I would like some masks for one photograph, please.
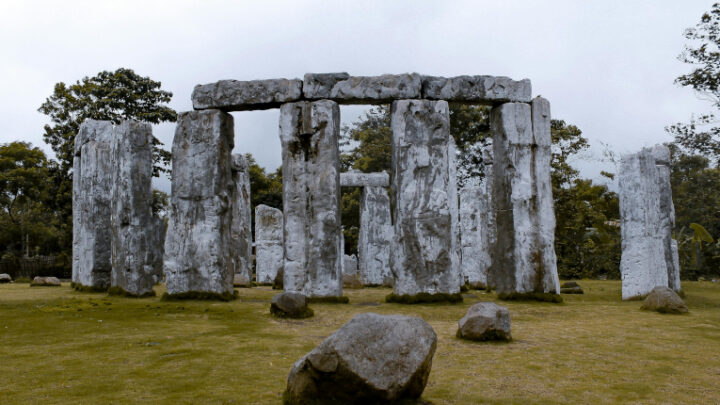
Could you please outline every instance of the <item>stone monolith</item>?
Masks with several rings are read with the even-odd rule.
[[[621,223],[622,253],[620,267],[622,279],[622,299],[630,299],[645,296],[657,286],[668,287],[679,292],[679,269],[674,256],[671,232],[674,225],[674,210],[669,178],[669,151],[665,146],[659,145],[652,148],[644,148],[639,153],[623,156],[619,173],[619,192]]]
[[[492,253],[491,282],[502,298],[529,298],[559,301],[559,285],[554,248],[554,235],[555,223],[550,176],[550,107],[548,101],[539,97],[533,100],[531,105],[524,103],[507,103],[493,109],[491,115],[494,154],[492,199],[496,222],[496,239]]]
[[[232,211],[232,224],[231,228],[232,260],[234,271],[236,277],[244,278],[249,283],[252,279],[252,254],[251,209],[249,167],[245,158],[240,154],[232,154],[232,172],[234,187],[231,199]]]
[[[111,159],[113,163],[112,178],[111,218],[112,240],[112,253],[111,292],[134,296],[146,296],[155,295],[153,288],[155,281],[154,273],[155,257],[153,253],[156,231],[152,211],[153,192],[152,187],[153,158],[152,154],[153,144],[152,126],[148,123],[127,120],[114,128],[111,150]]]
[[[280,109],[280,135],[282,147],[284,233],[285,246],[284,265],[284,287],[286,291],[300,292],[312,298],[342,297],[342,261],[343,249],[341,241],[339,162],[339,148],[338,144],[340,117],[337,103],[326,100],[312,102],[285,103]]]
[[[256,282],[260,284],[273,284],[278,272],[282,269],[284,264],[283,231],[283,213],[281,210],[262,204],[255,207],[255,224]]]
[[[394,203],[394,242],[391,268],[395,279],[393,295],[397,298],[404,296],[427,297],[432,295],[453,297],[458,295],[462,281],[458,258],[458,248],[455,230],[457,218],[457,195],[453,193],[454,189],[450,166],[452,162],[450,142],[448,104],[444,101],[412,100],[399,100],[392,103],[391,126],[393,135],[392,160],[394,171],[392,186]]]
[[[217,110],[204,110],[179,113],[172,151],[172,192],[163,268],[165,275],[168,295],[181,297],[188,296],[230,298],[233,293],[233,270],[231,254],[232,191],[234,187],[231,169],[231,152],[234,142],[233,119],[231,115]]]
[[[111,272],[111,241],[112,237],[110,219],[111,210],[110,201],[111,197],[112,173],[111,144],[113,128],[111,121],[99,121],[86,119],[80,127],[75,139],[73,166],[73,244],[72,281],[76,287],[94,290],[105,290],[110,286]]]
[[[359,277],[362,284],[368,286],[382,285],[386,277],[393,277],[390,268],[390,257],[393,238],[393,230],[391,216],[390,200],[386,188],[375,186],[365,186],[362,191],[360,205],[360,224],[358,240],[358,265]]]

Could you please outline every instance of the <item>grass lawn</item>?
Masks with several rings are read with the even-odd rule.
[[[29,288],[28,284],[0,284],[0,404],[135,403],[193,404],[279,404],[291,365],[354,315],[363,312],[420,316],[431,324],[439,338],[430,378],[422,398],[435,404],[468,404],[643,403],[703,404],[720,403],[720,285],[707,282],[683,282],[689,315],[664,315],[639,310],[641,302],[621,302],[619,281],[580,281],[586,295],[564,295],[565,304],[500,302],[512,312],[512,344],[479,344],[456,339],[457,322],[472,303],[496,300],[496,295],[473,290],[462,305],[414,305],[384,304],[384,298],[391,290],[378,288],[345,291],[351,304],[312,304],[316,317],[299,321],[273,319],[269,314],[269,300],[276,293],[266,286],[239,290],[240,299],[233,302],[162,302],[157,298],[135,299],[72,291],[69,286]],[[155,289],[162,296],[162,287]]]

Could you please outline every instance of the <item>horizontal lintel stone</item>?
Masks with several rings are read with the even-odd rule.
[[[416,99],[422,97],[422,76],[416,73],[394,74],[386,74],[378,76],[351,76],[346,73],[309,73],[304,75],[303,91],[304,97],[311,100],[320,99],[331,99],[341,104],[367,104],[387,103],[399,99]]]
[[[383,172],[368,173],[354,172],[346,172],[340,174],[340,185],[350,187],[389,187],[389,177],[388,173],[383,171]]]
[[[193,108],[197,110],[210,109],[217,109],[225,111],[262,110],[264,109],[278,108],[281,104],[298,100],[302,98],[302,81],[298,79],[270,79],[266,80],[239,81],[235,80],[223,80],[213,83],[195,86],[192,96]]]
[[[466,75],[448,78],[433,76],[422,76],[422,97],[426,99],[443,100],[451,102],[467,102],[490,103],[513,102],[531,102],[531,83],[529,79],[525,79],[517,81],[507,77],[497,76],[470,76]]]

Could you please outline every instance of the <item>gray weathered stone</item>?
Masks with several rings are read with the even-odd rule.
[[[461,261],[461,266],[465,282],[476,288],[484,288],[488,286],[488,274],[491,263],[488,218],[491,214],[491,210],[489,197],[479,184],[467,184],[460,192],[460,207]]]
[[[233,121],[232,116],[217,110],[206,110],[179,113],[172,151],[172,189],[168,228],[165,243],[164,269],[168,295],[195,292],[211,293],[221,295],[232,294],[233,271],[231,259],[230,231],[232,218],[231,199],[233,184],[231,169],[231,152],[234,140]]]
[[[351,255],[343,254],[343,262],[342,273],[350,275],[357,275],[358,271],[358,261],[356,255]]]
[[[74,146],[75,154],[73,164],[73,248],[72,279],[75,284],[96,289],[106,289],[110,286],[111,270],[111,242],[112,236],[110,220],[111,209],[110,202],[111,196],[112,174],[111,143],[113,128],[111,121],[99,121],[87,119],[83,122],[76,137]]]
[[[153,242],[151,246],[151,251],[152,259],[149,261],[152,263],[153,271],[153,279],[156,284],[163,280],[163,262],[165,239],[167,227],[167,224],[164,218],[154,213],[152,219],[153,237]]]
[[[507,341],[511,341],[511,322],[510,313],[507,308],[503,307],[491,302],[481,302],[470,307],[465,315],[459,322],[459,327],[457,333],[457,337],[470,340],[481,341],[498,340]]]
[[[515,102],[531,102],[531,82],[527,79],[516,81],[506,77],[484,76],[466,76],[448,77],[422,76],[423,99],[444,100],[455,102],[492,103]]]
[[[674,212],[669,180],[669,151],[666,147],[659,145],[654,148],[644,148],[639,153],[623,156],[619,173],[619,191],[621,222],[622,252],[620,267],[622,278],[622,299],[629,299],[647,295],[655,286],[668,286],[679,291],[679,269],[673,256],[672,238],[671,234],[674,223]]]
[[[155,258],[153,254],[156,232],[152,211],[152,202],[153,198],[152,183],[153,159],[152,155],[153,139],[151,124],[127,120],[114,128],[111,146],[111,159],[113,163],[112,178],[111,218],[112,242],[112,257],[111,287],[122,289],[123,293],[137,296],[154,295],[153,287],[155,283]]]
[[[306,297],[302,294],[294,292],[285,292],[272,297],[270,311],[275,316],[286,318],[306,318],[313,315],[313,311],[308,308]]]
[[[395,279],[394,290],[395,295],[413,295],[421,293],[438,294],[458,294],[462,280],[458,260],[455,228],[457,219],[457,195],[453,193],[450,165],[452,160],[450,153],[449,113],[447,101],[401,100],[392,103],[391,126],[393,135],[392,158],[394,177],[392,184],[394,201],[394,242],[391,268]]]
[[[302,96],[302,81],[298,79],[293,80],[283,79],[270,79],[268,80],[253,80],[249,81],[223,80],[213,83],[196,86],[192,94],[193,108],[197,110],[206,109],[219,109],[225,111],[259,110],[279,107],[282,103],[299,100]]]
[[[523,103],[507,103],[493,109],[491,115],[491,123],[494,141],[493,187],[492,198],[496,221],[496,240],[493,250],[491,272],[491,281],[500,295],[511,296],[528,294],[529,298],[538,293],[559,294],[559,285],[554,248],[554,234],[555,224],[550,177],[550,110],[548,101],[538,97],[530,105]]]
[[[10,283],[12,282],[12,278],[9,274],[5,273],[1,273],[3,274],[0,274],[0,283]]]
[[[677,240],[673,239],[671,241],[671,259],[673,263],[672,271],[669,274],[668,284],[675,292],[679,293],[682,291],[680,277],[680,273],[679,252]]]
[[[231,198],[232,212],[231,239],[231,258],[235,275],[239,275],[246,279],[248,285],[252,279],[252,252],[251,211],[249,167],[245,158],[240,154],[233,154],[231,167],[234,186]]]
[[[379,76],[350,76],[346,73],[319,74],[309,73],[304,76],[303,92],[305,99],[328,99],[345,104],[370,104],[385,103],[400,99],[421,98],[422,82],[421,77],[418,73],[402,74],[387,74]]]
[[[360,204],[360,225],[358,239],[358,268],[360,281],[367,286],[384,284],[385,278],[392,277],[390,270],[390,257],[393,238],[393,231],[389,195],[384,187],[368,186],[363,188]]]
[[[352,171],[350,172],[345,172],[340,174],[340,182],[341,186],[360,187],[389,187],[389,176],[387,172],[365,173],[357,171]]]
[[[655,286],[647,296],[640,309],[657,311],[661,313],[678,314],[688,313],[688,309],[684,301],[670,288],[663,286]]]
[[[260,284],[272,284],[278,273],[283,267],[284,263],[283,240],[283,213],[281,210],[262,204],[255,207],[255,223],[256,281]]]
[[[421,396],[428,379],[437,342],[437,337],[431,326],[420,318],[395,315],[384,316],[371,313],[358,314],[305,356],[295,363],[288,378],[285,397],[288,404],[322,403],[359,404],[398,403],[404,400],[414,400]]]
[[[44,286],[52,287],[61,286],[61,283],[59,279],[55,277],[46,277],[36,276],[34,278],[30,284],[31,287]]]
[[[284,265],[284,287],[286,291],[300,292],[309,297],[342,297],[342,261],[343,249],[341,242],[339,164],[339,149],[338,144],[340,117],[337,103],[326,100],[314,102],[303,102],[283,104],[280,114],[280,135],[282,147],[284,233],[285,246]]]

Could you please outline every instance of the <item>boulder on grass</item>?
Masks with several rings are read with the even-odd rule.
[[[385,316],[372,313],[358,314],[309,353],[295,363],[288,379],[286,391],[283,398],[285,404],[381,404],[415,400],[421,396],[428,379],[437,342],[437,337],[431,326],[421,318],[396,315]]]
[[[352,274],[343,274],[342,278],[343,284],[343,288],[346,289],[360,289],[364,286],[362,284],[356,275]]]
[[[8,283],[12,282],[12,279],[10,275],[6,273],[2,273],[1,275],[0,273],[0,283]]]
[[[477,341],[490,341],[494,340],[505,341],[511,341],[511,319],[508,309],[491,302],[482,302],[474,305],[469,308],[466,314],[459,322],[459,327],[457,333],[458,338]]]
[[[55,277],[44,277],[36,276],[33,280],[30,285],[31,287],[42,286],[61,286],[61,283],[59,279]]]
[[[272,297],[270,311],[273,315],[284,318],[305,318],[313,316],[313,311],[308,306],[306,297],[300,293],[292,292],[285,292]]]
[[[641,309],[646,310],[653,310],[661,313],[676,314],[688,313],[688,308],[680,296],[670,288],[662,286],[658,286],[653,289],[643,302]]]

